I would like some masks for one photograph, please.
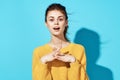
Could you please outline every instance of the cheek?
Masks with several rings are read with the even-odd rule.
[[[49,29],[52,25],[51,23],[47,22],[46,25]]]
[[[61,31],[64,32],[65,30],[65,26],[61,28]]]
[[[64,27],[65,26],[66,27],[68,25],[66,21],[62,23]]]
[[[51,31],[52,29],[52,25],[50,24],[48,24],[46,25],[49,30]]]

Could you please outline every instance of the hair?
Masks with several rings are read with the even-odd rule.
[[[64,14],[67,21],[68,19],[67,12],[65,7],[62,5],[58,3],[54,3],[50,5],[49,5],[47,9],[46,8],[45,17],[45,22],[47,22],[47,18],[48,12],[53,10],[57,10]],[[68,27],[69,26],[66,26],[64,32],[64,36],[67,41],[69,41],[66,35]]]

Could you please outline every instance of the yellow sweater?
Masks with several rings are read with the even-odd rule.
[[[73,43],[71,43],[66,47],[65,47],[60,50],[62,53],[69,52],[69,54],[73,55],[76,59],[77,60],[73,63],[67,63],[57,60],[55,60],[46,64],[41,63],[40,58],[45,55],[51,52],[52,52],[52,47],[51,47],[47,44],[46,44],[35,49],[33,54],[32,69],[32,76],[33,80],[88,80],[88,77],[86,71],[86,59],[84,47],[81,45]]]

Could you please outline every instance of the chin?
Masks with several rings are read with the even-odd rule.
[[[51,34],[55,36],[60,36],[60,34]]]
[[[62,34],[55,32],[57,33],[52,33],[52,35],[56,36],[60,36]]]

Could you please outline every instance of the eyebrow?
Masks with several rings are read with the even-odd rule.
[[[49,16],[51,17],[47,17],[50,18],[55,18],[53,16]],[[64,16],[58,16],[58,18],[63,17],[64,19]]]

